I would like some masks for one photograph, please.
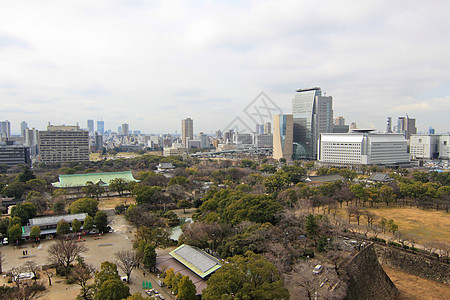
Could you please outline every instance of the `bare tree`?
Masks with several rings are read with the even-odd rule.
[[[321,274],[313,274],[314,264],[311,262],[304,262],[295,265],[291,274],[287,276],[287,280],[300,287],[299,296],[303,299],[345,299],[347,286],[343,281],[341,281],[334,268],[323,267],[323,270]]]
[[[268,244],[266,248],[266,252],[264,252],[263,256],[273,263],[276,268],[282,272],[286,272],[291,270],[292,254],[284,247],[280,243],[272,242]]]
[[[126,274],[127,278],[127,282],[130,283],[130,276],[132,271],[138,266],[140,261],[140,257],[137,252],[138,251],[130,250],[122,250],[115,253],[115,256],[117,260],[116,263],[119,268]]]
[[[376,225],[372,226],[371,231],[374,237],[377,238],[379,237],[377,236],[383,232],[383,230],[380,226],[375,224]]]
[[[27,261],[24,266],[24,270],[25,269],[29,272],[33,274],[33,278],[35,282],[37,279],[38,272],[40,268],[38,267],[34,261]]]
[[[3,273],[2,270],[2,266],[5,261],[5,259],[4,255],[0,249],[0,274]]]
[[[368,223],[368,227],[372,228],[374,220],[375,221],[377,217],[378,216],[373,213],[369,211],[365,211],[364,214],[364,215],[366,218]]]
[[[45,267],[45,268],[43,267],[42,269],[47,277],[49,282],[49,286],[53,285],[52,284],[51,277],[52,277],[54,276],[53,272],[51,272],[49,267]]]
[[[90,286],[87,285],[87,282],[94,276],[95,268],[89,265],[83,264],[77,264],[72,270],[69,276],[73,281],[81,287],[81,291],[80,296],[81,299],[85,299],[87,300],[92,299],[92,292]]]
[[[21,300],[30,300],[40,298],[45,290],[45,285],[40,282],[33,282],[32,284],[28,285],[21,285],[17,287],[12,288],[12,290],[8,295],[8,299]]]
[[[347,208],[348,215],[349,219],[349,224],[350,222],[352,217],[354,217],[357,221],[359,227],[360,223],[360,218],[362,214],[362,211],[356,207],[351,206]]]
[[[48,260],[52,263],[65,266],[67,270],[70,264],[80,255],[88,250],[86,246],[80,243],[76,243],[71,240],[57,239],[55,243],[50,246],[48,250],[49,256]]]

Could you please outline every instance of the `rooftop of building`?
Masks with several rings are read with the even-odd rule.
[[[331,182],[340,181],[344,180],[344,177],[339,174],[329,174],[331,175],[313,176],[308,176],[306,180],[308,182],[319,183]]]
[[[393,180],[388,174],[382,173],[372,173],[367,179],[368,181],[385,182],[391,181]]]
[[[62,188],[81,187],[86,186],[86,182],[91,182],[95,184],[98,183],[103,186],[109,186],[110,181],[119,178],[129,181],[140,182],[134,178],[131,171],[124,171],[122,172],[95,173],[82,174],[64,175],[59,175],[59,182],[52,183],[53,186],[57,188]]]
[[[304,92],[308,91],[321,90],[321,88],[319,87],[312,87],[314,88],[300,89],[296,90],[296,92]]]
[[[59,221],[64,220],[68,222],[69,223],[76,219],[80,221],[84,221],[88,214],[86,213],[80,213],[78,214],[57,215],[34,218],[29,220],[30,226],[30,227],[37,226],[41,226],[54,225],[58,223]]]
[[[204,278],[217,270],[221,267],[220,261],[216,258],[210,255],[204,251],[197,248],[189,245],[184,244],[169,253],[170,255],[200,277]]]

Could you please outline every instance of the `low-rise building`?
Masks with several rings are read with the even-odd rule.
[[[410,138],[410,153],[412,159],[435,159],[439,157],[439,143],[440,137],[439,135],[419,134],[413,134]]]
[[[23,227],[22,232],[22,237],[29,237],[31,232],[31,228],[35,226],[39,227],[41,231],[41,236],[56,234],[56,230],[58,222],[64,220],[70,224],[76,219],[83,225],[85,218],[89,215],[86,213],[80,213],[78,214],[71,214],[63,215],[49,216],[34,218],[29,220],[29,225]]]
[[[8,167],[12,167],[20,164],[27,165],[31,165],[30,151],[29,147],[24,146],[15,144],[11,142],[2,142],[0,145],[0,165],[3,164],[7,165]]]
[[[372,130],[355,130],[350,133],[335,134],[329,133],[325,134],[321,134],[318,143],[319,150],[318,153],[318,161],[333,165],[375,165],[398,166],[410,164],[410,156],[407,150],[407,141],[402,134],[388,133],[371,133]]]

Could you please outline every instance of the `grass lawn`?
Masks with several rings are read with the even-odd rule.
[[[393,219],[395,223],[399,225],[399,231],[405,233],[417,235],[419,244],[422,242],[429,240],[435,240],[446,244],[450,247],[450,214],[443,211],[429,210],[425,210],[414,207],[384,207],[380,208],[365,208],[375,214],[379,217],[377,222],[383,217],[388,220]],[[345,202],[343,208],[339,210],[339,215],[344,218],[348,218]],[[361,217],[360,222],[361,225],[367,225],[366,217]]]
[[[438,240],[450,246],[450,214],[443,211],[429,210],[425,210],[414,207],[403,207],[387,208],[370,209],[370,211],[380,217],[384,217],[387,219],[393,219],[399,226],[399,231],[417,235],[419,242],[429,240]]]

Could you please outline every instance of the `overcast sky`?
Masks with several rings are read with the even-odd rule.
[[[342,1],[237,1],[231,0],[211,1],[68,0],[62,1],[0,1],[0,120],[10,120],[13,133],[18,133],[21,120],[27,121],[29,126],[44,130],[48,121],[54,124],[77,124],[85,128],[87,119],[104,120],[106,129],[117,130],[117,126],[125,122],[130,124],[130,129],[152,133],[181,131],[181,118],[194,118],[194,131],[212,132],[226,127],[262,90],[286,113],[290,113],[292,99],[296,89],[319,86],[334,100],[334,116],[345,116],[347,123],[356,122],[358,126],[385,130],[386,116],[398,117],[407,114],[416,120],[418,130],[424,132],[431,126],[439,132],[450,132],[450,1]]]

